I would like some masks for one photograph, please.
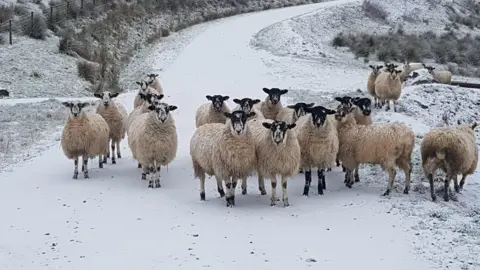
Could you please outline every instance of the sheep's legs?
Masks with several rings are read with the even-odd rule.
[[[463,190],[463,189],[467,175],[465,174],[461,176],[463,177],[462,178],[460,182],[459,190]]]
[[[384,196],[388,196],[390,194],[391,190],[393,187],[394,182],[396,175],[396,170],[392,167],[391,167],[387,169],[389,176],[389,180],[388,184],[387,189],[383,195]]]
[[[259,190],[261,194],[262,195],[266,195],[265,182],[263,176],[258,175],[258,180]]]
[[[149,185],[148,188],[159,188],[161,187],[160,182],[160,178],[159,173],[160,172],[156,172],[156,167],[153,165],[149,165],[148,168],[147,177],[149,181]],[[157,173],[158,173],[158,177],[157,178]]]
[[[409,162],[405,164],[402,169],[404,170],[405,176],[405,183],[404,194],[408,194],[411,186],[411,172],[412,174],[411,162],[410,164]]]
[[[323,189],[326,189],[326,184],[324,172],[326,171],[322,168],[317,170],[318,179],[318,183],[317,187],[318,193],[319,195],[323,195]]]
[[[282,191],[284,207],[289,207],[289,202],[287,188],[287,184],[288,178],[284,176],[282,176]]]
[[[77,179],[78,177],[78,162],[79,160],[78,159],[80,158],[76,157],[75,156],[74,163],[74,170],[73,179]],[[83,172],[83,169],[82,170]]]
[[[89,178],[88,169],[88,156],[83,156],[83,161],[82,170],[84,173],[84,178]]]
[[[389,111],[391,109],[390,106],[390,102],[388,99],[386,102],[386,109],[384,110]]]
[[[277,181],[276,177],[272,177],[274,178],[271,178],[271,206],[275,206],[276,204],[276,193]]]
[[[98,157],[99,161],[98,165],[99,163],[99,168],[103,168],[103,156],[105,155],[99,155]]]
[[[346,187],[351,188],[352,188],[353,184],[354,184],[353,171],[354,170],[346,169],[345,175]]]
[[[444,201],[449,201],[450,183],[451,179],[455,176],[449,173],[448,173],[445,178],[444,183]]]
[[[220,197],[224,197],[225,195],[225,193],[223,187],[223,183],[221,179],[217,177],[215,177],[217,182],[217,191],[219,192],[220,196]]]
[[[154,173],[155,177],[155,188],[160,188],[161,186],[160,181],[161,171],[160,173],[161,169],[161,166],[157,166],[159,167],[156,167],[156,169]]]
[[[247,193],[247,179],[245,178],[246,179],[242,179],[242,183],[241,187],[242,191],[242,195],[246,195]]]
[[[204,173],[199,177],[200,179],[200,197],[201,201],[205,201],[206,200],[205,191],[205,173]]]
[[[354,179],[355,183],[360,182],[359,171],[359,165],[357,165],[354,170]]]
[[[309,192],[309,190],[311,183],[312,179],[311,178],[311,168],[307,169],[309,170],[305,170],[305,184],[303,194],[303,196],[308,196]]]
[[[459,185],[458,182],[458,178],[456,175],[453,179],[454,183],[454,188],[456,193],[459,193],[460,191]],[[463,175],[462,178],[463,180]]]
[[[142,166],[138,161],[138,165],[137,168],[142,168]]]
[[[234,197],[236,184],[236,180],[232,180],[234,179],[231,177],[229,177],[225,179],[227,192],[226,193],[226,206],[229,207],[233,207],[233,206],[235,203],[235,199]],[[234,184],[235,182],[235,186]]]
[[[107,158],[110,158],[110,151],[108,147],[107,148],[107,155],[103,158],[105,158],[104,161],[105,159],[105,163],[107,163]],[[109,140],[109,145],[113,142],[110,138]]]
[[[112,139],[111,144],[111,158],[112,164],[116,164],[115,151],[115,143]]]
[[[143,167],[142,169],[141,178],[142,180],[146,180],[147,178],[147,174],[149,173],[148,171],[148,167]]]
[[[432,201],[436,201],[436,195],[434,189],[434,185],[433,176],[432,174],[428,174],[427,178],[428,178],[429,183],[430,187],[430,190]]]
[[[117,158],[122,158],[121,154],[120,145],[120,141],[118,141],[117,143],[116,141],[117,151]]]
[[[396,106],[397,102],[398,101],[393,101],[393,108],[394,112],[397,112]]]

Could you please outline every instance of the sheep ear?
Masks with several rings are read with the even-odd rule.
[[[340,102],[343,103],[343,99],[339,97],[335,97],[335,100]]]
[[[336,113],[336,111],[335,110],[331,110],[327,109],[326,112],[327,114],[331,115]]]
[[[472,126],[472,128],[471,126],[472,130],[476,130],[474,129],[479,125],[475,122]]]
[[[381,69],[385,66],[380,65],[379,67],[378,65],[378,69]]]
[[[288,129],[292,129],[296,127],[296,124],[294,123],[290,124],[288,124],[287,127]]]
[[[374,66],[373,65],[369,65],[370,68],[373,69],[374,69]]]
[[[177,109],[178,107],[173,105],[169,105],[168,107],[169,111],[173,111]]]
[[[140,81],[136,81],[137,86],[138,85],[141,85],[141,82]]]
[[[457,122],[458,125],[461,125],[462,123],[460,119],[458,119]]]
[[[158,94],[160,95],[155,94],[155,97],[159,100],[163,99],[164,97],[164,95],[162,94]]]
[[[222,97],[223,101],[229,100],[227,99],[231,98],[228,96],[224,96]]]
[[[78,107],[81,108],[83,108],[88,106],[91,104],[88,102],[80,102],[82,103],[78,103]]]
[[[255,116],[257,114],[254,112],[250,112],[247,116],[248,118],[251,117]]]
[[[311,104],[307,104],[307,107],[311,108],[314,107],[315,103],[309,103]]]
[[[206,95],[207,100],[211,101],[213,97],[209,95]]]
[[[98,98],[103,98],[103,93],[94,93],[94,96]]]
[[[288,93],[288,90],[286,89],[282,90],[280,90],[280,95],[284,95],[284,94]]]
[[[286,107],[291,109],[295,109],[295,105],[287,105]]]
[[[141,93],[138,94],[141,99],[146,99],[146,95]]]
[[[116,93],[111,93],[110,96],[112,98],[118,97],[120,93],[118,92]]]
[[[266,93],[269,94],[270,93],[270,89],[266,88],[261,89]]]
[[[155,78],[159,76],[159,74],[153,74],[154,79]]]
[[[267,122],[263,122],[262,124],[265,128],[270,129],[271,129],[272,125],[272,124]]]
[[[261,102],[261,100],[259,99],[255,99],[254,101],[253,99],[253,104],[256,104]]]
[[[150,110],[155,110],[156,107],[153,105],[151,105],[147,108]]]
[[[237,104],[241,104],[241,101],[239,99],[235,98],[234,100],[233,98],[233,102]]]
[[[74,105],[70,102],[66,101],[61,103],[63,104],[62,105],[66,106],[64,107],[69,107],[69,108],[73,106]]]

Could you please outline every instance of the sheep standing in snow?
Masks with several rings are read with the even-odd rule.
[[[140,88],[134,100],[134,109],[135,109],[143,104],[145,100],[141,97],[145,97],[148,93],[153,94],[151,93],[159,94],[153,88],[149,87],[149,86],[148,82],[142,80],[136,82],[140,87]]]
[[[258,99],[244,98],[240,99],[235,99],[232,101],[238,105],[232,110],[242,110],[247,114],[251,113],[249,112],[254,112],[255,114],[247,120],[258,119],[265,119],[264,115],[263,115],[259,109],[254,106],[254,105],[259,103],[262,102]]]
[[[387,106],[386,111],[390,110],[390,101],[394,101],[393,102],[394,111],[396,112],[396,104],[401,94],[402,90],[402,83],[398,74],[402,71],[396,70],[391,70],[388,72],[383,72],[378,75],[375,82],[375,92],[376,96],[380,99],[381,104],[386,102]]]
[[[135,120],[130,127],[133,142],[131,150],[133,155],[143,166],[143,170],[149,182],[148,188],[160,188],[160,172],[161,166],[166,166],[175,159],[178,147],[178,142],[175,122],[171,114],[178,107],[154,100],[148,108],[150,112],[139,115]]]
[[[256,170],[257,160],[255,150],[255,144],[247,123],[247,118],[255,115],[255,112],[246,113],[241,110],[236,110],[231,113],[225,113],[227,120],[225,124],[216,123],[206,124],[197,128],[190,141],[190,150],[195,178],[200,178],[200,196],[201,200],[205,200],[205,174],[216,177],[218,191],[222,197],[225,195],[222,184],[222,180],[225,181],[227,190],[226,195],[226,207],[233,207],[235,204],[235,190],[238,179],[245,179]]]
[[[406,179],[404,193],[408,194],[410,187],[412,167],[411,161],[411,157],[415,143],[415,135],[409,127],[403,124],[397,123],[389,124],[357,125],[353,114],[354,108],[345,106],[337,109],[335,116],[338,122],[339,154],[340,159],[347,170],[346,174],[347,180],[346,186],[350,188],[353,186],[354,180],[352,173],[355,168],[356,171],[355,178],[359,179],[358,168],[360,164],[379,164],[389,175],[389,180],[387,189],[383,196],[389,195],[393,186],[396,174],[395,166],[400,167],[405,173]]]
[[[289,90],[282,90],[278,88],[273,88],[269,89],[267,88],[263,88],[263,91],[268,95],[264,101],[260,102],[260,104],[257,104],[253,106],[260,111],[266,119],[270,119],[274,120],[279,112],[283,107],[281,101],[281,96],[289,92],[287,91]]]
[[[66,157],[74,160],[74,170],[73,179],[78,179],[78,163],[79,157],[82,157],[82,171],[84,174],[84,178],[89,178],[88,169],[88,159],[98,157],[99,159],[99,168],[103,168],[103,164],[102,155],[106,155],[108,151],[109,135],[109,126],[102,116],[96,113],[87,114],[83,109],[90,104],[87,102],[62,102],[62,104],[70,110],[68,119],[62,132],[61,143],[62,149]]]
[[[326,168],[331,168],[335,162],[339,147],[337,131],[334,122],[327,118],[327,115],[332,115],[336,112],[321,106],[317,106],[306,110],[308,114],[300,118],[296,123],[295,131],[301,150],[301,166],[305,171],[305,185],[303,195],[308,196],[310,184],[312,180],[311,173],[312,168],[318,168],[318,191],[319,195],[323,195],[323,189],[326,189],[326,184],[324,172]]]
[[[451,84],[452,77],[452,73],[449,71],[443,70],[445,71],[435,71],[435,67],[428,66],[424,65],[425,69],[427,69],[430,75],[432,75],[434,79],[440,83],[445,84]]]
[[[252,134],[255,141],[257,160],[257,169],[259,180],[259,184],[264,182],[263,178],[265,177],[271,180],[271,186],[272,190],[271,199],[271,206],[275,206],[277,199],[276,197],[277,175],[281,176],[282,189],[283,193],[283,202],[285,207],[289,206],[287,187],[287,180],[292,177],[298,172],[301,160],[300,146],[295,133],[292,129],[297,125],[295,124],[289,124],[283,121],[276,121],[270,120],[262,121],[260,120],[256,123],[261,124],[261,128],[258,127],[254,128],[255,124],[252,123]]]
[[[229,96],[216,95],[210,96],[212,95],[207,95],[206,97],[210,102],[204,104],[199,107],[196,112],[196,126],[197,128],[202,125],[208,123],[225,123],[226,119],[227,119],[224,114],[226,112],[230,112],[229,108],[224,102],[229,99]]]
[[[163,94],[164,96],[164,91],[160,83],[160,79],[158,78],[159,74],[155,74],[151,73],[153,74],[147,74],[148,79],[147,82],[149,86],[157,91],[157,94]]]
[[[94,96],[103,100],[97,105],[96,113],[100,114],[106,121],[109,126],[110,130],[109,139],[111,142],[112,157],[111,155],[112,164],[116,164],[115,147],[117,148],[117,157],[121,159],[120,143],[125,137],[126,132],[127,118],[128,117],[127,112],[125,108],[121,103],[115,102],[111,99],[116,97],[121,93],[113,93],[106,91],[101,93],[95,93]],[[104,158],[104,163],[107,163],[107,158],[110,158],[110,152],[109,150]]]
[[[408,61],[406,61],[404,62],[402,70],[400,74],[400,79],[402,83],[406,81],[412,71],[418,70],[424,68],[422,63],[412,63]]]
[[[301,102],[300,102],[293,105],[288,105],[288,106],[281,109],[277,115],[276,118],[277,121],[283,121],[287,123],[288,124],[292,124],[296,122],[299,118],[305,115],[306,115],[306,109],[311,108],[316,104],[312,103],[308,104]]]
[[[375,108],[379,107],[378,99],[375,93],[375,81],[378,75],[381,71],[383,67],[382,65],[369,65],[369,66],[372,70],[368,78],[367,85],[367,90],[370,95],[374,98],[374,104]]]
[[[453,178],[455,191],[458,193],[463,187],[467,176],[474,173],[476,169],[478,161],[478,148],[474,131],[478,124],[468,125],[459,123],[457,127],[446,127],[433,129],[428,132],[424,137],[420,148],[422,160],[422,166],[426,177],[429,181],[431,197],[434,202],[436,199],[433,180],[435,176],[437,169],[441,169],[446,173],[446,177],[444,181],[444,200],[449,201],[450,182]],[[459,186],[457,177],[458,174],[463,175]]]

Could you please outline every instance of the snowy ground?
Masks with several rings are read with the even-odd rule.
[[[0,206],[4,222],[0,223],[0,265],[2,269],[89,269],[104,268],[127,269],[179,268],[242,269],[306,268],[349,269],[357,266],[370,269],[474,269],[479,267],[480,240],[478,194],[480,182],[477,174],[468,178],[464,192],[458,196],[458,202],[431,202],[418,167],[418,151],[415,152],[414,189],[409,196],[401,193],[404,177],[400,172],[391,198],[379,197],[386,186],[386,175],[376,167],[366,166],[361,169],[362,181],[349,190],[343,186],[343,175],[338,168],[327,174],[327,193],[320,197],[313,190],[309,198],[302,197],[303,175],[298,176],[289,183],[290,208],[269,207],[269,196],[260,196],[255,179],[249,181],[248,196],[237,195],[235,209],[226,208],[224,199],[218,197],[213,179],[207,182],[207,202],[199,203],[198,180],[193,180],[188,144],[194,128],[194,112],[208,94],[224,94],[233,97],[264,97],[261,87],[279,87],[291,89],[284,104],[302,101],[331,104],[334,95],[353,94],[359,88],[364,91],[368,72],[363,66],[327,48],[312,45],[309,50],[322,57],[314,58],[301,49],[310,25],[291,27],[296,20],[330,12],[327,8],[355,0],[333,2],[237,16],[194,28],[186,35],[188,42],[164,68],[156,59],[155,48],[144,53],[150,57],[145,61],[139,56],[136,63],[144,63],[144,67],[130,66],[131,70],[141,73],[148,69],[158,71],[165,69],[161,74],[168,102],[180,108],[174,113],[179,137],[179,147],[176,160],[162,174],[162,189],[156,190],[148,189],[131,157],[125,140],[122,144],[123,158],[115,165],[108,164],[104,169],[98,169],[96,162],[90,162],[90,179],[72,180],[73,162],[66,160],[57,142],[38,157],[0,175],[0,197],[9,202]],[[466,120],[475,117],[480,95],[473,90],[427,85],[406,88],[398,113],[374,111],[375,122],[402,121],[411,125],[420,141],[423,134],[438,123],[445,108],[457,111],[456,116]],[[20,103],[34,114],[40,106],[50,108],[53,127],[63,114],[58,101],[48,101],[34,105]],[[134,93],[127,93],[118,98],[131,112]],[[284,41],[290,41],[282,52],[270,51]],[[274,24],[280,21],[319,9],[319,12]],[[40,123],[50,116],[42,114],[36,117]],[[250,44],[257,45],[265,50],[255,50]],[[15,110],[6,106],[4,110]],[[346,261],[345,250],[349,251]]]

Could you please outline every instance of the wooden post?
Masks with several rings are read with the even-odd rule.
[[[50,24],[53,25],[53,6],[51,6],[50,9]]]
[[[96,3],[96,0],[93,0],[93,4],[95,7]]]
[[[34,23],[34,13],[32,10],[31,15],[31,30],[30,28],[31,31],[31,35],[33,33]]]
[[[12,45],[12,22],[13,21],[9,20],[9,44]]]

